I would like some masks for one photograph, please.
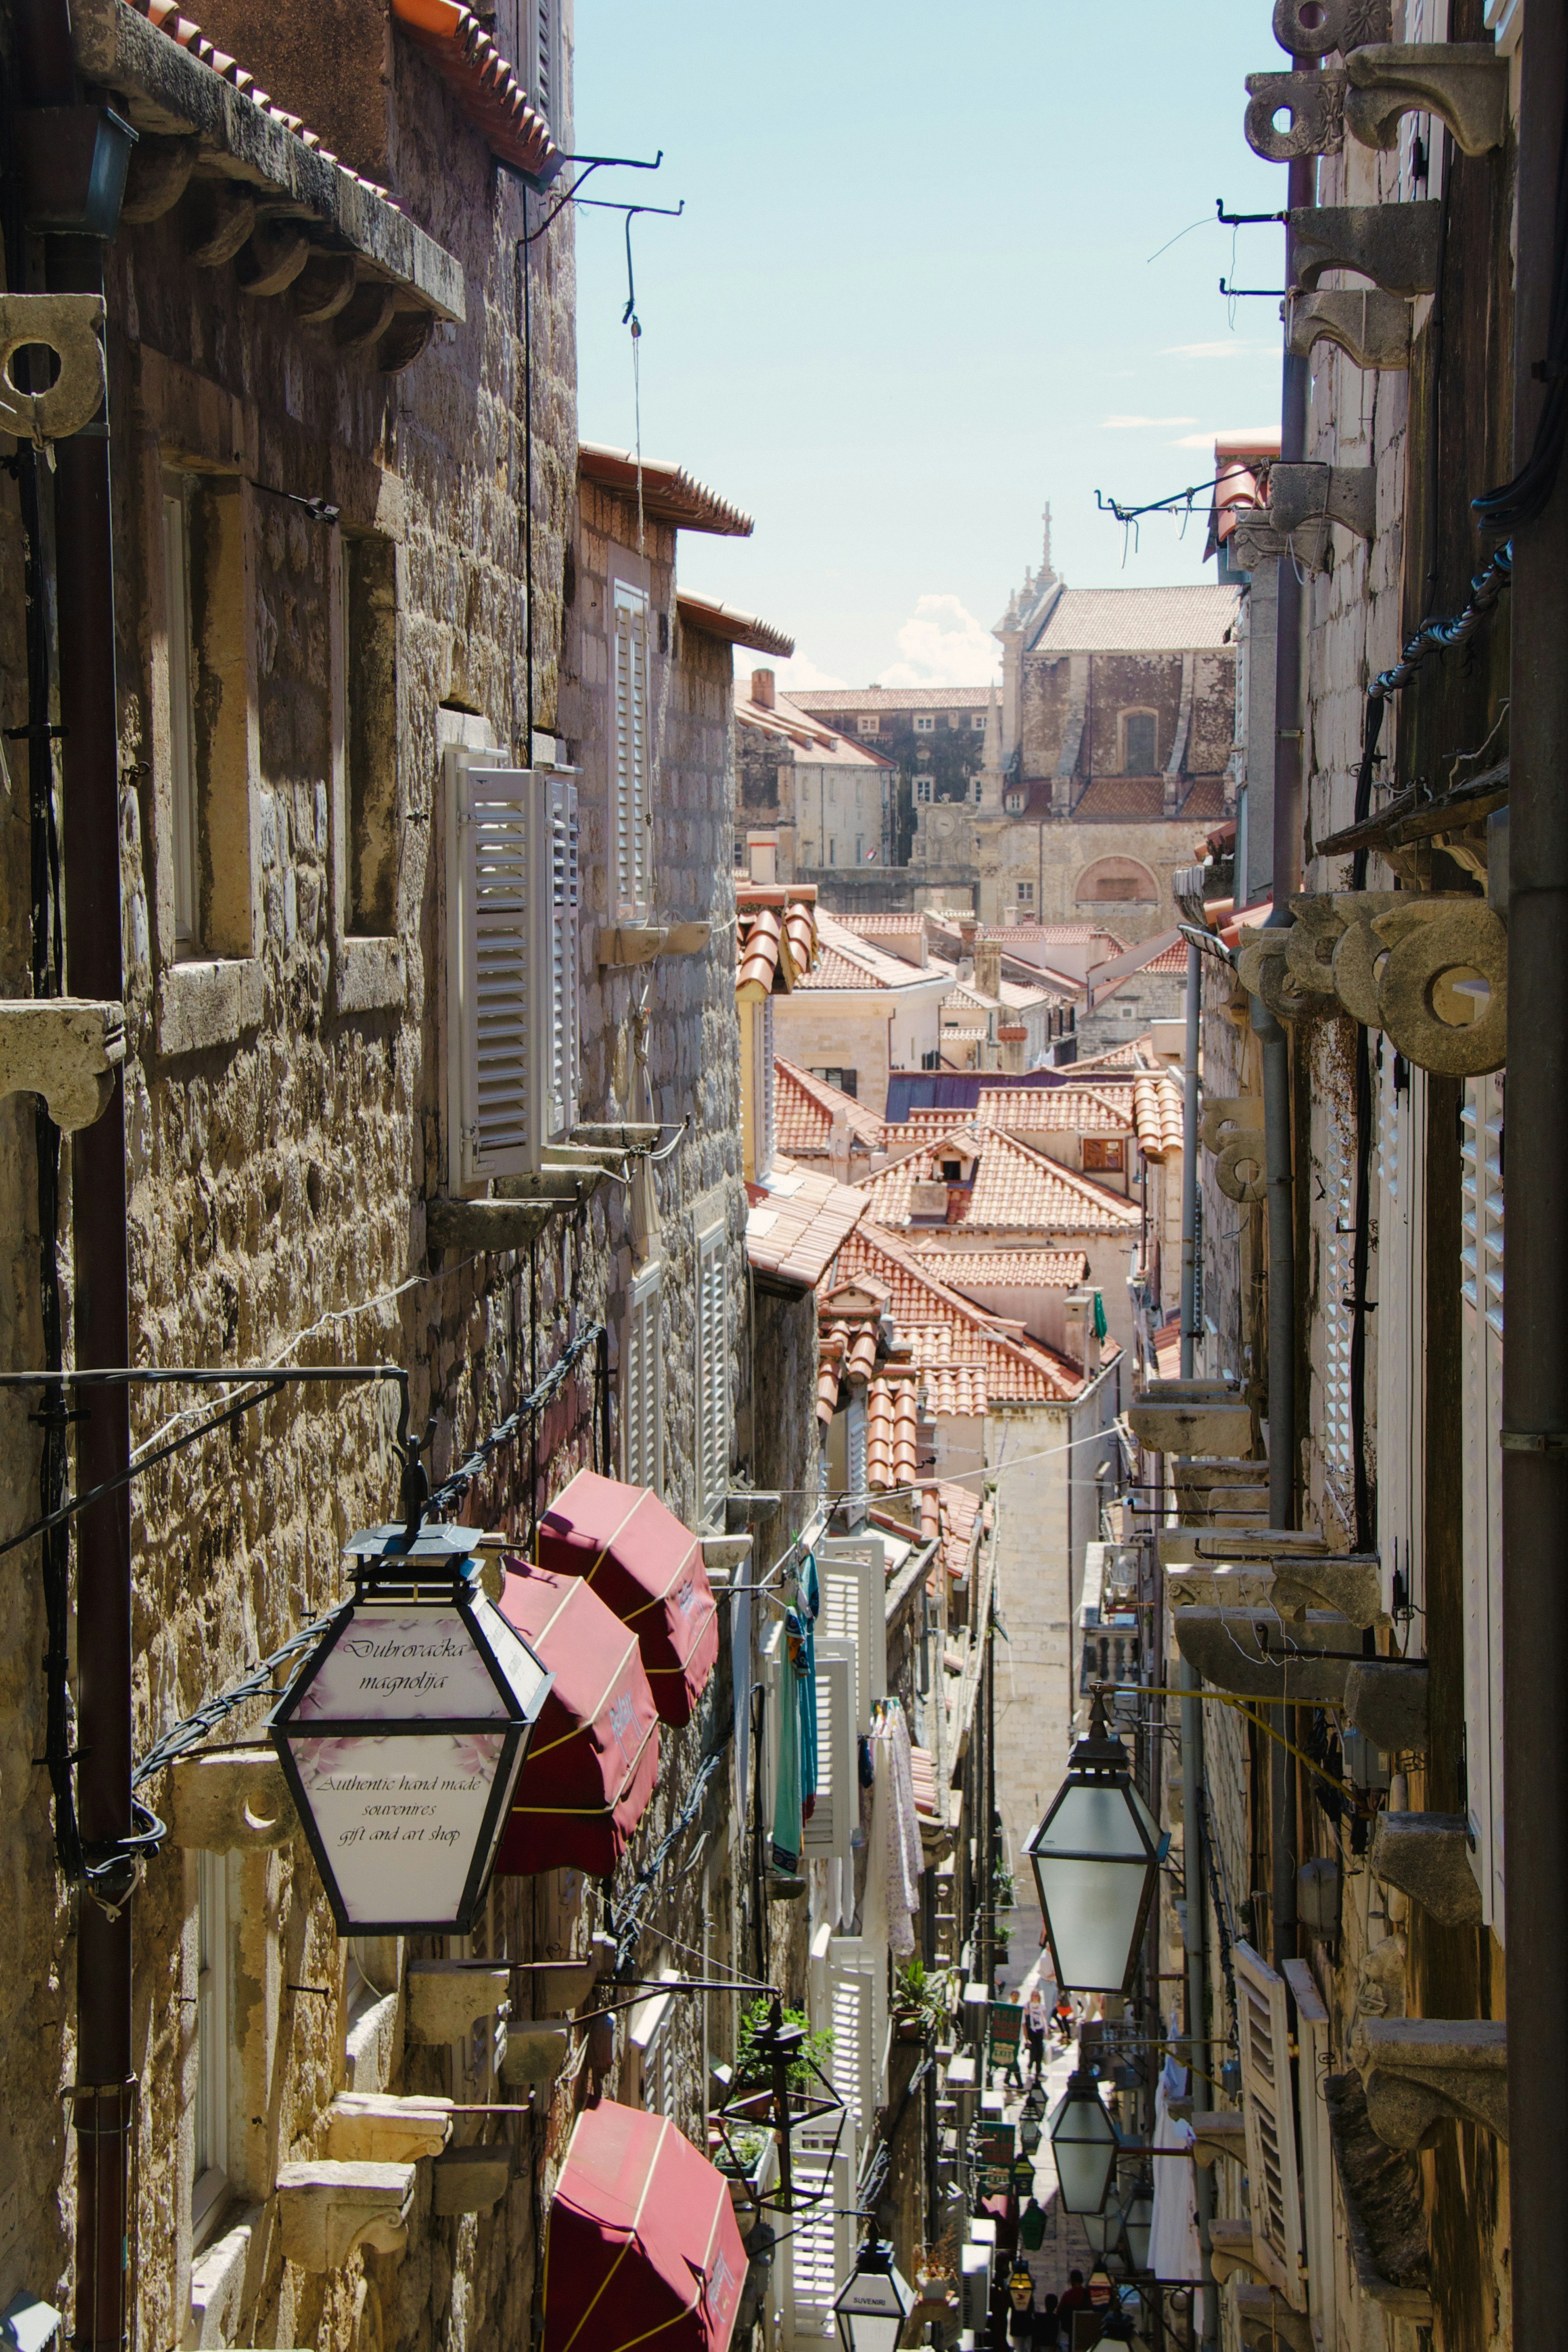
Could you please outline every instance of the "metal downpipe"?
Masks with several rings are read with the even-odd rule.
[[[1181,1313],[1180,1371],[1184,1380],[1193,1377],[1197,1334],[1197,1282],[1196,1246],[1198,1181],[1198,1065],[1199,1061],[1202,955],[1196,941],[1189,939],[1187,948],[1184,1105],[1184,1160],[1182,1219]]]
[[[1203,1706],[1197,1695],[1202,1681],[1195,1668],[1184,1659],[1177,1661],[1177,1685],[1195,1695],[1181,1699],[1181,1722],[1187,2050],[1194,2105],[1211,2106],[1214,2103],[1212,2051],[1208,2032],[1207,1937],[1205,1831],[1203,1811],[1205,1775]],[[1205,2317],[1202,2342],[1216,2347],[1219,2338],[1218,2294],[1213,2272],[1210,2226],[1214,2218],[1214,2178],[1212,2167],[1194,2166],[1194,2178],[1201,2250]]]
[[[1295,1285],[1289,1039],[1284,1028],[1257,997],[1252,999],[1251,1024],[1262,1048],[1268,1231],[1268,1360],[1269,1524],[1282,1529],[1295,1525]],[[1275,1963],[1295,1956],[1297,1908],[1296,1760],[1277,1740],[1270,1749],[1271,1908]],[[1275,1709],[1279,1731],[1290,1738],[1287,1708]]]

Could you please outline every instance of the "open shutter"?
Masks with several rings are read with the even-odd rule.
[[[1424,1606],[1425,1157],[1427,1074],[1406,1065],[1404,1086],[1395,1087],[1396,1059],[1390,1041],[1382,1041],[1376,1207],[1377,1312],[1373,1326],[1377,1353],[1376,1409],[1377,1451],[1375,1490],[1384,1607],[1393,1610],[1393,1575],[1403,1576],[1406,1601]]]
[[[817,1786],[814,1811],[804,1830],[804,1853],[819,1859],[850,1861],[852,1831],[858,1819],[858,1793],[854,1719],[854,1659],[847,1645],[819,1642],[816,1648],[816,1691],[817,1730]]]
[[[857,2169],[869,2145],[879,2101],[877,2082],[875,1974],[858,1938],[835,1938],[829,1948],[830,2021],[835,2038],[826,2072],[848,2113],[845,2145],[852,2144]]]
[[[760,1114],[757,1123],[756,1173],[759,1182],[772,1171],[776,1147],[776,1073],[775,1068],[773,1002],[771,994],[763,999],[758,1010],[757,1033],[759,1041],[758,1100]]]
[[[1343,1495],[1352,1477],[1354,1439],[1351,1404],[1351,1367],[1354,1318],[1351,1303],[1354,1284],[1353,1250],[1355,1146],[1352,1135],[1343,1129],[1331,1104],[1327,1110],[1328,1129],[1321,1177],[1330,1215],[1321,1242],[1320,1381],[1321,1390],[1319,1437],[1324,1464]]]
[[[716,1521],[722,1510],[729,1482],[729,1383],[725,1228],[716,1224],[698,1235],[696,1277],[697,1357],[697,1458],[699,1517],[705,1522]]]
[[[623,1475],[627,1484],[647,1487],[662,1496],[662,1359],[660,1318],[662,1267],[656,1263],[644,1268],[633,1278],[627,1313],[623,1375]]]
[[[577,1122],[580,1069],[578,1004],[579,951],[579,886],[577,794],[575,785],[564,777],[539,777],[539,816],[547,829],[547,855],[539,862],[542,902],[535,907],[537,945],[542,964],[540,1003],[546,1011],[546,1051],[540,1063],[545,1089],[540,1121],[541,1141],[547,1142],[566,1136]]]
[[[1253,2243],[1261,2265],[1272,2284],[1298,2309],[1303,2307],[1301,2211],[1296,2140],[1286,1982],[1249,1946],[1237,1942],[1233,1951]]]
[[[803,2147],[792,2151],[794,2179],[802,2192],[823,2189],[822,2198],[784,2223],[782,2281],[784,2308],[782,2336],[785,2352],[837,2336],[833,2302],[854,2261],[853,2214],[855,2180],[851,2153],[843,2142],[834,2155]]]
[[[533,1041],[530,1030],[530,905],[533,846],[531,772],[470,764],[471,755],[458,750],[447,753],[447,1034],[449,1175],[454,1187],[468,1187],[498,1176],[525,1173],[533,1163],[537,1139],[531,1123]]]
[[[818,1640],[847,1647],[855,1661],[855,1729],[861,1738],[869,1733],[873,1704],[886,1694],[886,1586],[885,1552],[879,1537],[868,1539],[827,1538],[818,1546],[816,1553],[821,1601],[817,1628]]]
[[[1466,1775],[1472,1867],[1479,1886],[1484,1917],[1500,1937],[1503,1930],[1502,1590],[1500,1451],[1503,1307],[1503,1087],[1500,1077],[1486,1076],[1467,1081],[1461,1120],[1462,1192],[1461,1285],[1463,1428],[1463,1528],[1466,1602],[1465,1643]]]
[[[1318,2090],[1331,2068],[1329,2016],[1306,1960],[1284,1960],[1281,1970],[1295,2002],[1300,2095],[1299,2108],[1309,2307],[1319,2341],[1329,2345],[1334,2338],[1334,2263],[1333,2161],[1328,2110]]]
[[[648,600],[646,592],[619,581],[614,587],[612,812],[615,898],[618,920],[637,923],[646,918],[649,904],[649,849]]]

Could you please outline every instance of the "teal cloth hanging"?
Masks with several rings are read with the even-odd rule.
[[[789,1633],[790,1654],[797,1675],[796,1691],[800,1717],[801,1791],[803,1822],[811,1821],[820,1781],[820,1763],[815,1657],[815,1625],[820,1608],[820,1594],[815,1556],[808,1551],[799,1578],[797,1609],[792,1615],[799,1629]]]

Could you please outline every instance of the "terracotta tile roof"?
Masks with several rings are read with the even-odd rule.
[[[843,1243],[866,1213],[866,1202],[856,1192],[818,1171],[800,1167],[777,1155],[763,1183],[747,1186],[750,1204],[746,1230],[746,1255],[752,1268],[805,1289],[814,1289],[826,1274]]]
[[[942,1039],[956,1042],[983,1042],[988,1035],[987,1026],[983,1023],[977,1025],[967,1024],[959,1020],[943,1016],[942,1027]]]
[[[1156,1076],[1136,1076],[1132,1088],[1133,1108],[1141,1148],[1146,1158],[1163,1160],[1167,1152],[1184,1149],[1184,1099],[1182,1087],[1168,1071]]]
[[[986,709],[994,689],[990,688],[871,688],[865,689],[837,689],[814,688],[795,698],[815,714],[828,716],[840,712],[850,715],[887,712],[956,709]]]
[[[939,1229],[908,1235],[909,1247],[949,1285],[959,1289],[976,1284],[991,1288],[1077,1288],[1089,1279],[1089,1259],[1081,1250],[1065,1249],[985,1250],[963,1247],[947,1233]]]
[[[563,161],[543,121],[535,114],[511,65],[500,55],[476,15],[455,0],[392,0],[392,14],[429,57],[470,120],[484,135],[493,155],[524,173],[538,187],[546,186],[559,173]]]
[[[962,1576],[969,1570],[976,1525],[985,1528],[990,1524],[991,1509],[988,1501],[983,1505],[980,1494],[955,1481],[941,1480],[923,1489],[921,1499],[922,1541],[940,1538],[942,1562],[951,1577]]]
[[[1048,1088],[982,1088],[974,1117],[984,1123],[1011,1133],[1075,1132],[1083,1135],[1107,1136],[1129,1132],[1134,1123],[1131,1108],[1102,1089],[1069,1085]],[[925,1112],[913,1115],[921,1118],[941,1118],[944,1114]]]
[[[1154,1347],[1157,1376],[1163,1378],[1179,1376],[1181,1358],[1181,1331],[1180,1318],[1178,1314],[1171,1318],[1155,1331]]]
[[[823,725],[808,715],[794,699],[776,691],[773,704],[759,703],[752,698],[749,681],[737,681],[733,689],[737,724],[790,741],[803,764],[882,771],[891,771],[895,762]]]
[[[1152,1033],[1147,1032],[1139,1037],[1129,1040],[1096,1056],[1080,1058],[1070,1066],[1074,1072],[1135,1072],[1141,1069],[1153,1070],[1164,1067],[1153,1047]]]
[[[795,652],[795,639],[759,617],[684,590],[677,590],[677,608],[679,624],[727,642],[786,659]]]
[[[984,1312],[942,1281],[904,1245],[901,1238],[867,1221],[849,1236],[840,1255],[835,1281],[868,1278],[888,1290],[889,1309],[900,1340],[908,1341],[929,1412],[970,1413],[986,1411],[988,1400],[1064,1402],[1079,1393],[1083,1384],[1077,1369],[1036,1341],[1002,1336]]]
[[[922,912],[889,912],[850,913],[835,912],[834,919],[862,936],[878,940],[894,940],[906,938],[918,942],[923,941],[927,934],[927,919]]]
[[[1139,1208],[1066,1169],[1003,1131],[976,1120],[921,1144],[889,1167],[859,1180],[858,1187],[870,1196],[872,1214],[880,1224],[902,1228],[912,1222],[911,1192],[914,1183],[941,1183],[941,1160],[978,1154],[978,1162],[962,1221],[966,1231],[1015,1230],[1044,1235],[1066,1233],[1120,1233],[1140,1225]]]
[[[872,1150],[882,1149],[883,1121],[857,1099],[781,1056],[775,1056],[775,1139],[779,1149],[795,1158],[826,1155],[835,1123],[841,1120],[847,1125],[851,1139]]]
[[[1152,588],[1063,590],[1028,650],[1052,656],[1077,652],[1179,652],[1222,646],[1234,625],[1239,606],[1240,592],[1234,587],[1195,584]]]
[[[821,989],[887,989],[890,984],[887,979],[846,956],[837,949],[826,948],[820,954],[813,971],[813,984]]]
[[[647,517],[670,526],[725,536],[750,536],[753,529],[753,520],[673,462],[644,458],[640,467],[642,507]],[[635,501],[638,494],[639,466],[636,453],[583,440],[578,446],[579,476]]]
[[[827,989],[885,990],[921,985],[942,976],[929,973],[861,939],[819,909],[817,917],[817,936],[821,951],[805,986]]]
[[[918,1472],[918,1372],[912,1368],[887,1371],[871,1381],[868,1390],[868,1486],[873,1492],[910,1486]]]
[[[737,997],[756,1003],[772,992],[784,992],[800,984],[816,954],[816,890],[814,886],[762,886],[742,882],[737,884]]]
[[[1053,925],[978,925],[975,937],[983,941],[994,941],[1019,949],[1034,946],[1077,946],[1106,941],[1112,955],[1122,952],[1126,943],[1099,924]]]

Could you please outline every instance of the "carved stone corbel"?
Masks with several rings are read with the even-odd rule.
[[[1253,152],[1266,161],[1283,162],[1335,152],[1342,145],[1346,75],[1342,68],[1318,72],[1274,72],[1248,75],[1245,80],[1249,101],[1244,120],[1245,136]],[[1288,110],[1291,120],[1285,129],[1276,127],[1275,116]]]
[[[1238,2283],[1234,2291],[1234,2304],[1241,2342],[1247,2352],[1276,2352],[1276,2347],[1286,2347],[1288,2352],[1316,2352],[1316,2343],[1309,2313],[1295,2311],[1275,2290]]]
[[[1222,1193],[1242,1204],[1262,1199],[1267,1189],[1263,1150],[1263,1113],[1260,1097],[1205,1098],[1202,1115],[1202,1143],[1215,1157],[1215,1181]]]
[[[57,997],[0,1002],[0,1097],[15,1092],[31,1092],[44,1097],[52,1121],[64,1132],[74,1132],[93,1124],[108,1108],[125,1050],[123,1006],[120,1003]],[[0,429],[21,430],[9,426],[0,412]],[[29,334],[21,340],[47,340]]]
[[[1209,1452],[1227,1454],[1252,1442],[1252,1415],[1247,1404],[1197,1398],[1187,1400],[1152,1394],[1134,1402],[1128,1413],[1134,1439],[1152,1453]]]
[[[172,1768],[171,1841],[178,1847],[221,1853],[265,1850],[288,1844],[299,1828],[298,1815],[278,1755],[269,1748],[199,1753],[177,1760]]]
[[[284,293],[301,275],[312,253],[311,239],[295,222],[260,220],[237,258],[237,278],[243,291],[258,299]]]
[[[106,397],[106,365],[102,341],[106,308],[102,297],[88,294],[10,294],[0,295],[0,429],[24,438],[58,439],[76,433],[97,415]],[[54,383],[45,391],[32,393],[16,384],[10,374],[11,361],[20,347],[41,343],[55,353],[59,367]]]
[[[1342,1706],[1351,1662],[1342,1656],[1316,1657],[1317,1650],[1346,1651],[1353,1631],[1343,1619],[1315,1612],[1304,1620],[1287,1622],[1263,1611],[1213,1608],[1181,1608],[1173,1613],[1173,1631],[1180,1654],[1213,1688],[1237,1696],[1281,1704]]]
[[[597,960],[601,969],[632,968],[650,961],[665,948],[667,926],[624,927],[601,929],[598,936]]]
[[[1291,559],[1308,572],[1316,573],[1328,570],[1331,547],[1326,521],[1310,520],[1287,530],[1278,520],[1270,508],[1238,515],[1227,547],[1231,564],[1250,573],[1270,562]]]
[[[1251,2221],[1244,2219],[1215,2219],[1211,2224],[1211,2243],[1213,2273],[1216,2285],[1223,2286],[1234,2276],[1247,2284],[1267,2284],[1267,2273],[1254,2244]]]
[[[1377,966],[1387,950],[1372,928],[1377,919],[1407,901],[1408,894],[1388,891],[1334,894],[1336,906],[1342,906],[1344,923],[1332,950],[1332,977],[1335,993],[1346,1012],[1366,1028],[1376,1030],[1383,1026],[1376,985]]]
[[[1324,270],[1349,269],[1372,280],[1376,287],[1392,295],[1410,297],[1436,292],[1441,246],[1442,203],[1436,199],[1413,203],[1347,207],[1294,207],[1287,214],[1296,284],[1314,291]]]
[[[1501,145],[1507,130],[1510,66],[1488,42],[1381,43],[1359,49],[1345,60],[1350,89],[1343,100],[1343,124],[1362,145],[1386,150],[1397,146],[1400,118],[1412,111],[1438,115],[1465,155],[1478,156]]]
[[[1208,2169],[1222,2155],[1246,2166],[1247,2158],[1245,2117],[1239,2109],[1215,2112],[1194,2111],[1190,2119],[1194,2137],[1191,2153],[1194,2163]]]
[[[141,225],[156,220],[174,208],[184,193],[199,152],[199,141],[194,136],[161,136],[142,131],[131,155],[121,215],[121,224]]]
[[[1339,467],[1319,462],[1275,463],[1269,469],[1269,511],[1277,528],[1288,533],[1297,533],[1310,524],[1323,520],[1338,524],[1365,541],[1375,536],[1376,471],[1374,467]]]
[[[1294,921],[1286,935],[1286,970],[1300,993],[1321,996],[1326,1000],[1333,998],[1332,955],[1345,920],[1333,894],[1302,894],[1292,898],[1289,904]]]
[[[331,253],[315,248],[291,289],[292,309],[303,323],[325,324],[347,306],[354,292],[357,281],[357,265],[354,256]]]
[[[1406,1059],[1429,1071],[1456,1076],[1480,1075],[1501,1068],[1506,1057],[1507,1001],[1507,929],[1501,919],[1480,897],[1468,900],[1414,901],[1376,919],[1372,929],[1390,950],[1378,976],[1377,995],[1383,1028]],[[1445,1011],[1461,1015],[1471,1008],[1451,976],[1468,971],[1479,974],[1487,986],[1487,1001],[1478,1019],[1445,1019]]]
[[[1315,1015],[1328,1009],[1329,1001],[1318,988],[1303,990],[1289,969],[1289,930],[1286,928],[1259,929],[1243,942],[1237,953],[1237,971],[1241,984],[1250,994],[1258,996],[1277,1018],[1294,1023]]]
[[[1403,2019],[1405,2013],[1407,1946],[1404,1934],[1395,1931],[1373,1942],[1363,1954],[1359,1971],[1355,1998],[1355,2018]]]
[[[437,2155],[446,2145],[451,2124],[451,2100],[437,2096],[403,2096],[346,2090],[336,2095],[326,2112],[327,2156],[337,2161],[405,2164]]]
[[[1287,349],[1294,357],[1310,358],[1316,342],[1328,340],[1344,352],[1355,366],[1364,371],[1401,371],[1408,369],[1412,331],[1412,306],[1406,299],[1371,288],[1291,294],[1287,302]]]
[[[1337,50],[1344,54],[1364,43],[1387,41],[1390,36],[1391,14],[1389,0],[1276,0],[1271,24],[1275,39],[1294,58],[1320,58]]]
[[[1361,2022],[1351,2053],[1364,2085],[1369,2120],[1384,2145],[1409,2154],[1434,2143],[1443,2124],[1456,2120],[1475,2125],[1507,2143],[1507,2023],[1491,2020],[1372,2019]]]
[[[1428,1741],[1429,1674],[1423,1664],[1393,1660],[1363,1660],[1351,1664],[1343,1696],[1344,1707],[1352,1724],[1384,1754],[1426,1754]]]
[[[1382,1604],[1380,1560],[1375,1554],[1321,1559],[1279,1560],[1271,1564],[1207,1568],[1200,1561],[1188,1575],[1208,1577],[1209,1591],[1204,1603],[1194,1594],[1194,1604],[1240,1610],[1272,1608],[1288,1619],[1299,1619],[1314,1608],[1343,1617],[1347,1624],[1362,1629],[1382,1626],[1389,1622]]]
[[[258,215],[256,197],[228,182],[201,181],[193,185],[185,208],[187,218],[187,259],[197,268],[217,268],[231,262],[252,234]]]
[[[1441,1924],[1458,1926],[1479,1923],[1483,1914],[1479,1888],[1470,1865],[1468,1825],[1463,1814],[1384,1811],[1377,1816],[1367,1863],[1373,1877],[1403,1892]]]
[[[501,2142],[450,2147],[437,2158],[432,2169],[433,2211],[440,2216],[491,2211],[504,2196],[511,2178],[512,2152],[509,2142]]]
[[[410,1962],[407,1976],[406,2037],[411,2044],[437,2045],[464,2039],[478,2020],[496,2015],[508,1997],[510,1977],[507,1966],[478,1967],[464,1961],[426,1959]]]
[[[403,2250],[416,2178],[413,2163],[337,2162],[330,2159],[286,2164],[279,2168],[276,2183],[283,2257],[310,2272],[321,2273],[342,2271],[355,2250],[363,2247],[385,2253]]]
[[[501,2082],[510,2089],[537,2087],[554,2082],[565,2067],[571,2053],[572,2021],[564,2018],[510,2021],[500,2070]]]

